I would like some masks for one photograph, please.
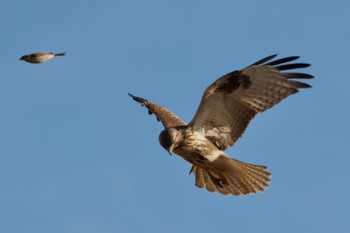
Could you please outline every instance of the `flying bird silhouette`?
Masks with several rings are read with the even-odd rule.
[[[170,153],[174,152],[193,165],[189,173],[195,173],[195,185],[200,188],[205,188],[211,192],[218,192],[224,195],[232,194],[237,196],[264,191],[263,187],[269,187],[271,173],[266,171],[267,166],[256,165],[247,163],[231,158],[223,151],[227,148],[233,146],[237,140],[241,137],[248,125],[255,115],[272,107],[290,95],[297,93],[299,88],[309,88],[311,85],[292,79],[310,79],[314,76],[304,73],[282,71],[305,68],[311,65],[304,63],[288,63],[299,59],[298,55],[270,61],[278,55],[271,55],[241,70],[237,70],[224,75],[206,88],[197,111],[191,122],[187,124],[166,108],[139,97],[129,94],[133,99],[148,109],[149,114],[155,114],[157,120],[162,122],[165,128],[159,135],[159,143]]]
[[[30,63],[36,64],[45,62],[55,57],[59,56],[63,56],[67,53],[65,52],[61,53],[55,53],[57,54],[49,53],[34,53],[26,55],[24,55],[18,60],[23,60]]]

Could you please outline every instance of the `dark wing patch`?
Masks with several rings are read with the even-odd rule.
[[[251,82],[249,76],[244,75],[239,72],[235,71],[228,74],[227,73],[227,78],[222,82],[218,83],[217,88],[216,86],[216,91],[221,92],[230,93],[236,90],[240,87],[242,86],[245,89],[249,88],[251,84]]]
[[[195,130],[203,132],[219,149],[225,149],[233,144],[241,137],[249,123],[253,119],[256,114],[264,111],[272,107],[290,95],[298,92],[298,88],[307,88],[311,87],[310,85],[293,79],[309,79],[314,77],[309,74],[294,72],[282,72],[288,70],[305,68],[311,65],[304,63],[296,63],[284,64],[294,61],[300,57],[293,56],[271,61],[277,55],[271,55],[241,70],[234,71],[222,76],[207,88],[204,93],[198,109],[194,117],[189,125]]]
[[[187,124],[184,122],[177,116],[169,110],[159,105],[153,103],[143,98],[135,96],[129,93],[129,96],[133,98],[136,102],[141,103],[141,105],[147,108],[150,115],[155,114],[157,121],[161,121],[164,127],[167,128],[177,126],[182,126]]]

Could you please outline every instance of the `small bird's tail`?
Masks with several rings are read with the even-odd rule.
[[[61,53],[53,54],[56,56],[63,56],[67,53],[65,52]]]
[[[215,160],[211,162],[210,166],[199,166],[194,165],[191,170],[195,175],[195,185],[200,188],[205,188],[212,193],[217,191],[224,195],[232,194],[238,196],[243,194],[244,195],[258,192],[256,191],[264,192],[263,187],[269,187],[269,185],[271,174],[265,171],[268,167],[264,166],[250,164],[236,160],[227,156],[221,155]]]

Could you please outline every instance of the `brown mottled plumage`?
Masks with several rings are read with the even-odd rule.
[[[205,90],[197,112],[191,122],[187,124],[166,108],[139,97],[129,94],[133,99],[147,108],[150,114],[155,114],[158,120],[162,122],[165,128],[159,135],[159,141],[162,146],[171,153],[176,153],[193,165],[190,172],[196,174],[195,183],[198,188],[205,188],[211,192],[219,192],[224,195],[232,194],[238,196],[242,194],[256,193],[258,191],[262,192],[264,187],[268,187],[271,174],[266,171],[266,166],[249,164],[232,158],[226,155],[224,150],[232,145],[241,137],[249,123],[257,114],[272,107],[290,95],[298,92],[298,88],[310,88],[310,85],[291,79],[309,79],[314,77],[308,74],[282,71],[300,68],[306,68],[310,64],[300,63],[293,63],[285,64],[300,58],[295,56],[272,61],[277,55],[271,55],[241,70],[231,72],[219,78]]]

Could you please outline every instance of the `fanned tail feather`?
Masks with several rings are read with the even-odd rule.
[[[263,192],[265,188],[269,187],[271,174],[266,171],[267,167],[263,166],[250,164],[225,156],[220,156],[210,164],[212,166],[202,166],[194,165],[191,170],[195,175],[195,185],[200,188],[206,187],[207,190],[211,192],[218,192],[224,195],[232,194],[238,196],[243,194],[244,195],[258,192]]]

